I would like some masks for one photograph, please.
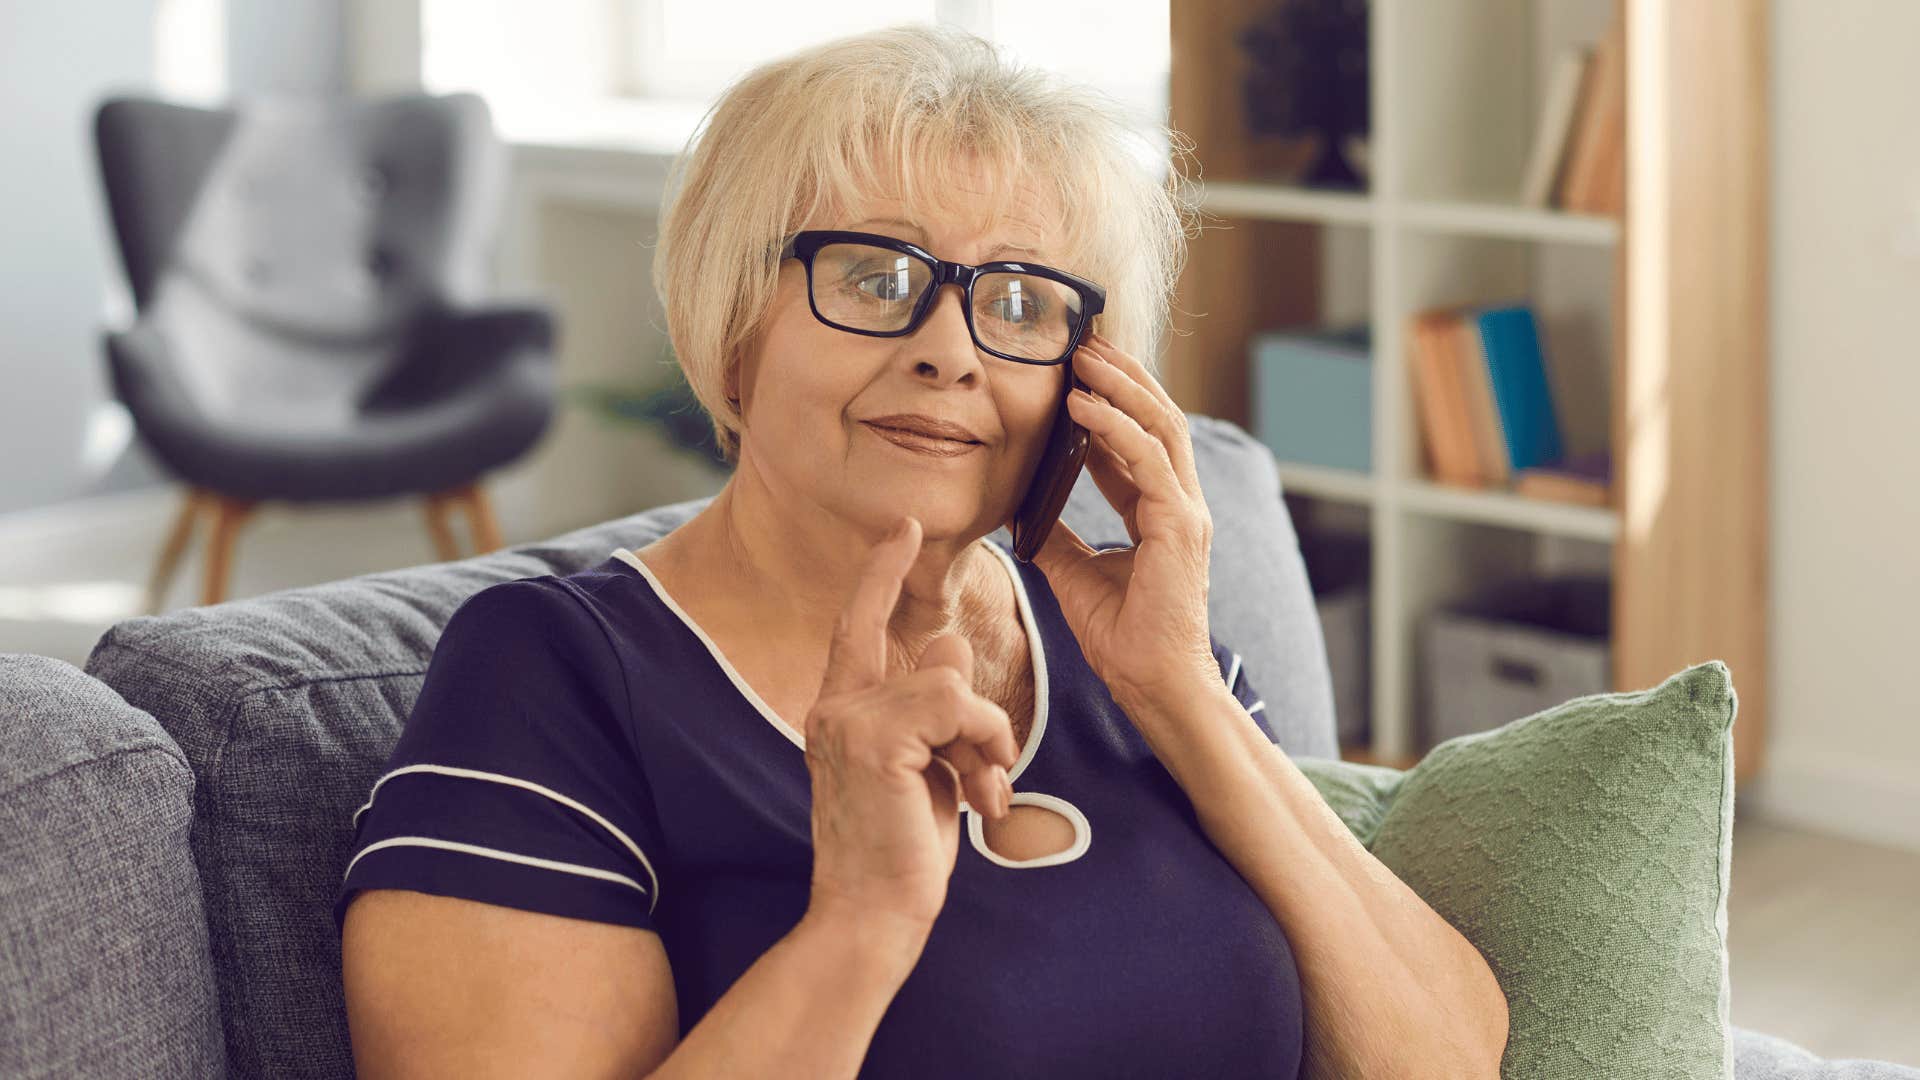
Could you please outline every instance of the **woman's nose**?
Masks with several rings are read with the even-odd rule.
[[[964,289],[956,284],[939,286],[930,309],[920,327],[912,336],[919,351],[917,358],[924,362],[932,362],[948,373],[964,373],[980,365],[973,338],[966,319]]]

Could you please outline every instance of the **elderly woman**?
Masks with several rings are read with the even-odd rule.
[[[655,256],[675,348],[736,470],[704,511],[657,541],[576,573],[497,583],[465,601],[444,630],[405,732],[361,812],[338,906],[350,1024],[361,1074],[375,1076],[1447,1077],[1497,1076],[1507,1026],[1505,998],[1478,951],[1360,846],[1273,740],[1249,671],[1208,629],[1209,520],[1183,415],[1147,368],[1184,250],[1183,185],[1157,180],[1108,99],[1005,64],[977,37],[901,27],[834,42],[759,68],[727,92],[680,167]],[[1091,435],[1086,468],[1125,521],[1132,545],[1097,551],[1059,522],[1029,563],[988,538],[1014,517],[1062,405]]]

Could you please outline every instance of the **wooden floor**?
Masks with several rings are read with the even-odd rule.
[[[1920,854],[1894,850],[1777,824],[1736,811],[1728,922],[1731,1015],[1736,1025],[1789,1039],[1824,1057],[1879,1059],[1920,1068]]]

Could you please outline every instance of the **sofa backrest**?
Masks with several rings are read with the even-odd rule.
[[[0,654],[0,1076],[15,1078],[168,1075],[218,1078],[224,1070],[224,1055],[199,877],[188,849],[195,780],[178,747],[153,718],[65,661],[29,654]]]
[[[178,742],[199,781],[191,850],[204,883],[211,950],[233,1076],[347,1077],[352,1065],[340,974],[340,941],[330,913],[352,841],[351,817],[382,770],[417,694],[441,628],[464,599],[495,582],[595,566],[619,547],[640,548],[692,517],[710,500],[703,497],[484,556],[375,574],[116,624],[95,646],[86,670],[159,720]],[[1191,417],[1198,470],[1214,524],[1209,603],[1214,635],[1238,651],[1285,749],[1299,757],[1336,755],[1331,687],[1319,623],[1270,452],[1230,422]],[[1122,522],[1084,471],[1062,516],[1095,546],[1128,542]]]

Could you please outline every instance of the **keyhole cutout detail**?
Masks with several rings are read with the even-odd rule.
[[[1065,800],[1039,792],[1014,792],[1006,819],[996,822],[990,821],[976,811],[970,811],[968,825],[971,843],[982,855],[998,865],[1011,868],[1034,868],[1061,864],[1079,858],[1090,847],[1091,829],[1083,812]]]

